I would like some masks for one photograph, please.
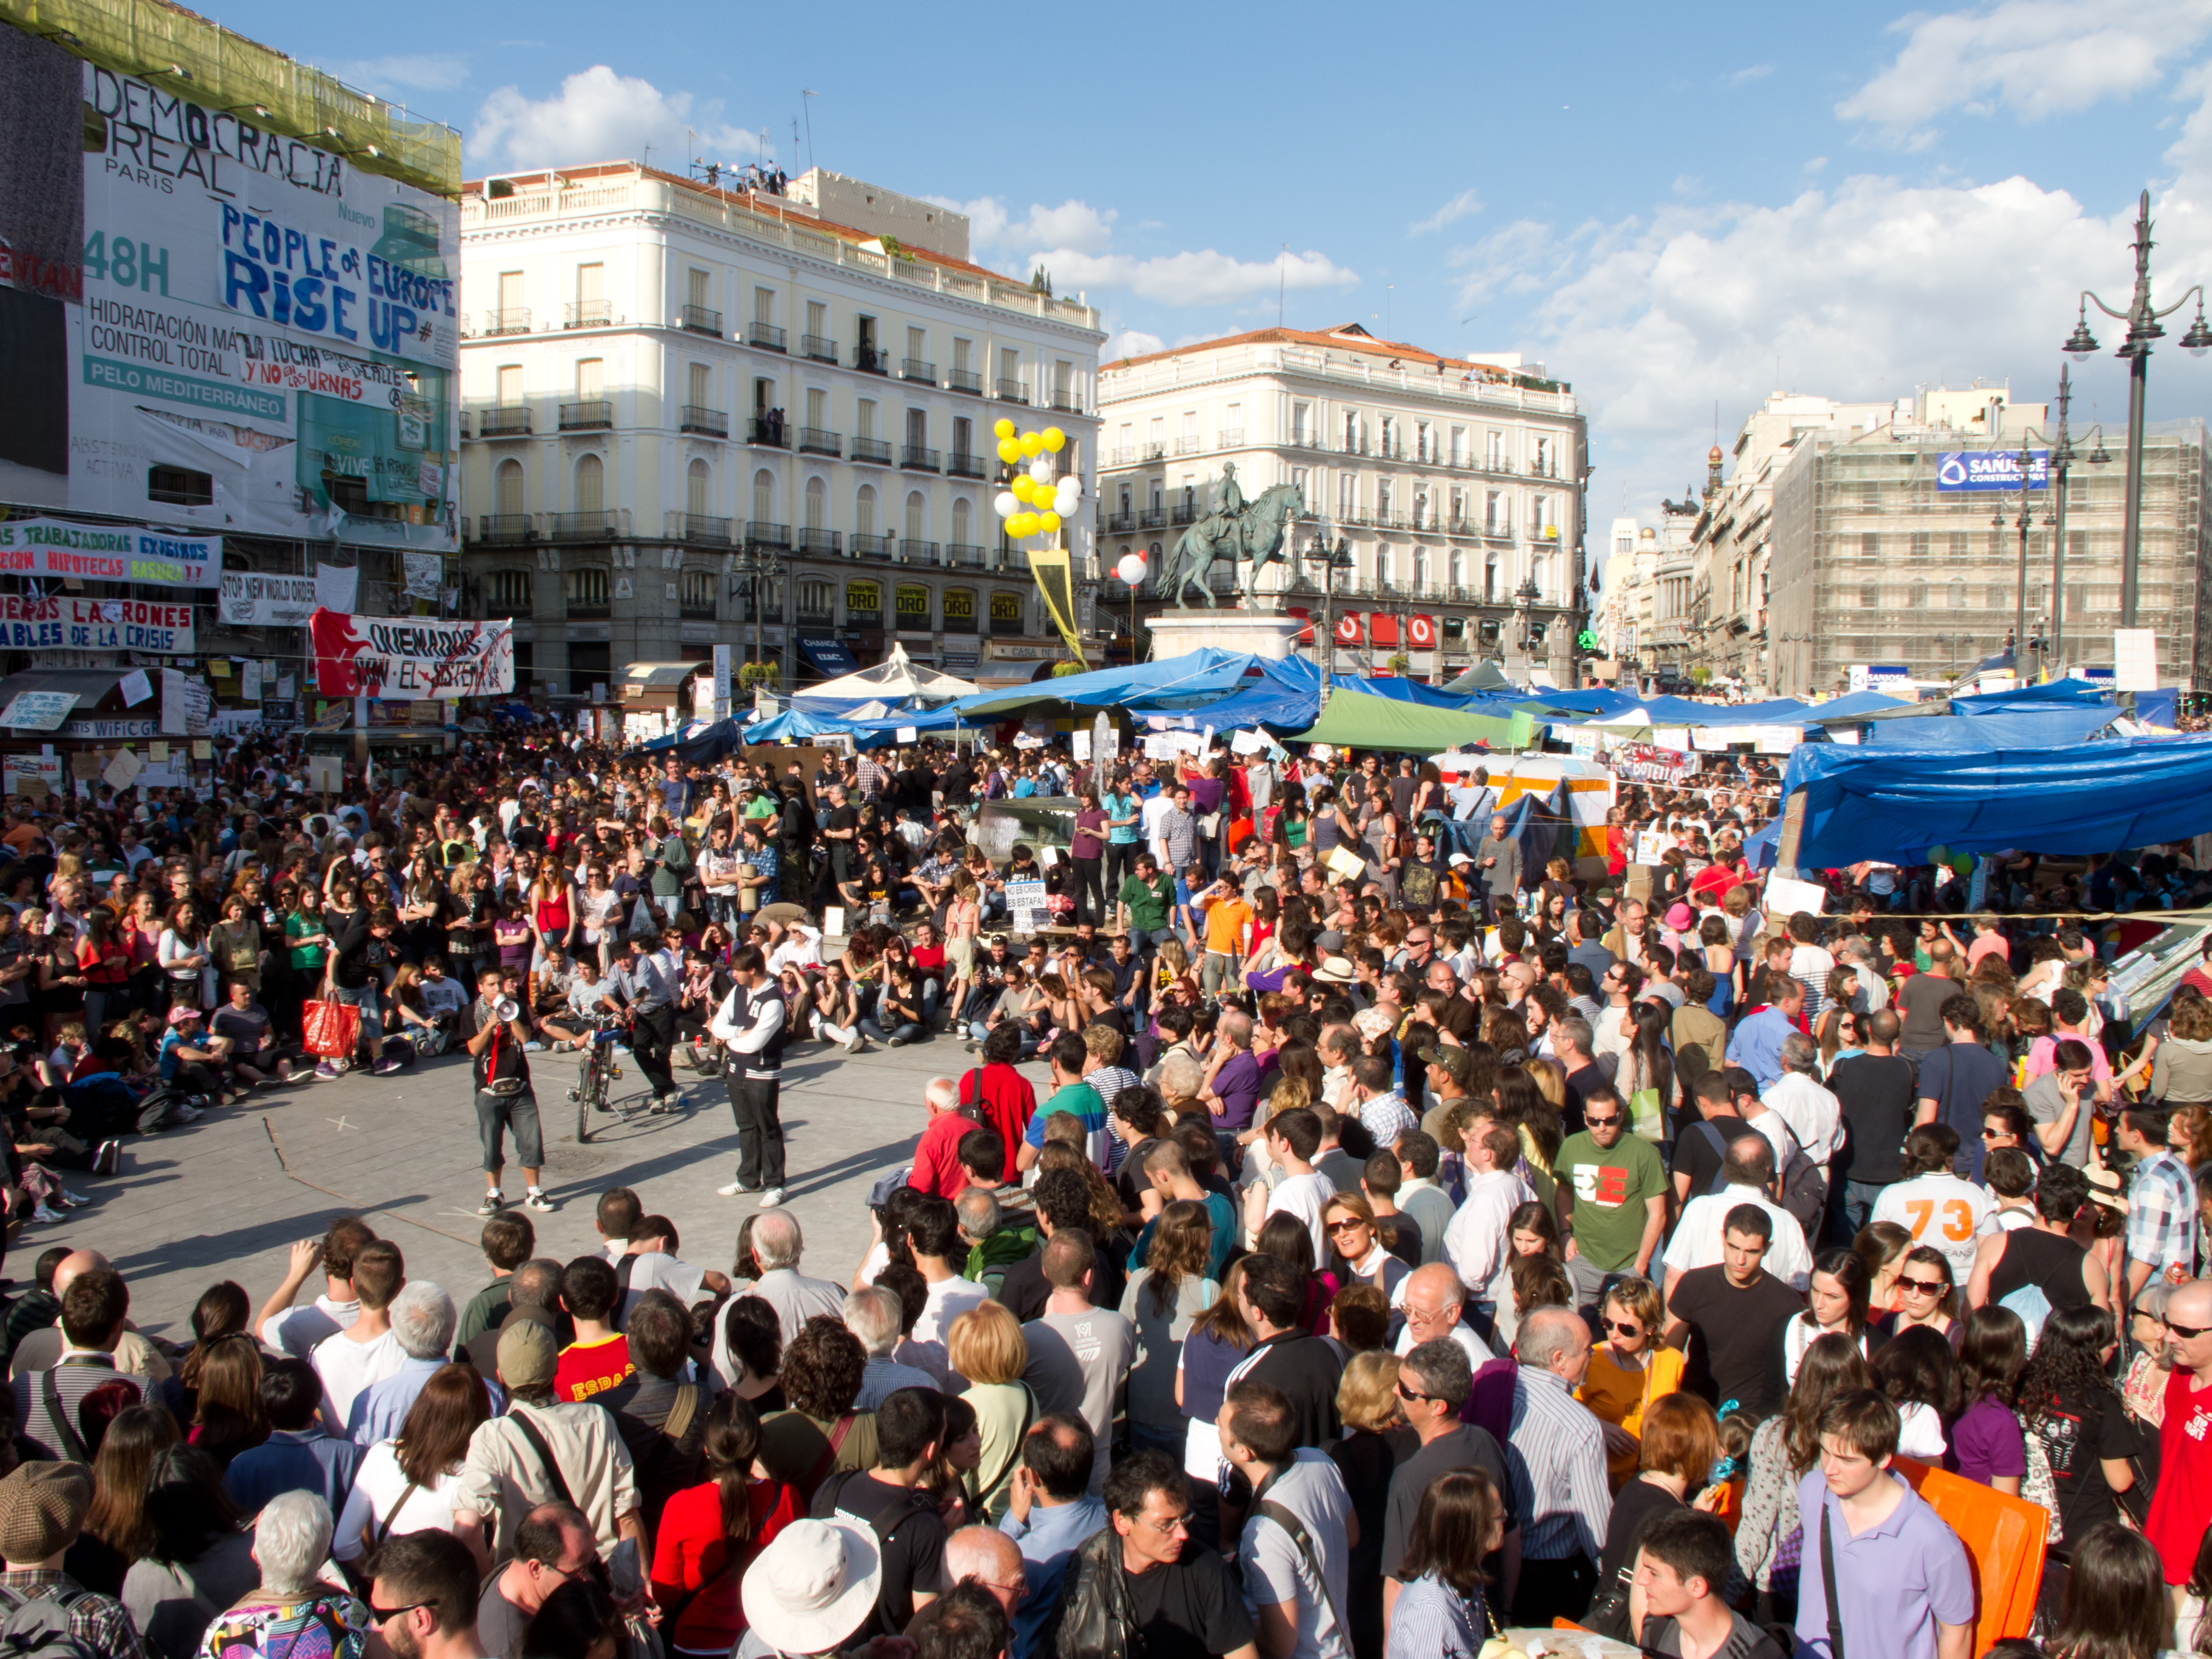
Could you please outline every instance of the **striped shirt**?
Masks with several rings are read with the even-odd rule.
[[[2136,1165],[2129,1194],[2125,1238],[2126,1255],[2130,1261],[2150,1264],[2153,1283],[2165,1279],[2169,1268],[2178,1267],[2185,1278],[2193,1271],[2197,1212],[2194,1183],[2187,1167],[2171,1152],[2162,1150]]]
[[[1389,1640],[1383,1659],[1475,1659],[1488,1636],[1488,1618],[1481,1589],[1465,1600],[1433,1574],[1426,1574],[1401,1588],[1390,1620]]]
[[[1520,1522],[1524,1560],[1565,1560],[1580,1553],[1595,1564],[1601,1558],[1610,1517],[1611,1500],[1602,1431],[1596,1417],[1571,1397],[1567,1382],[1554,1373],[1522,1364],[1516,1376],[1512,1420],[1504,1451]]]

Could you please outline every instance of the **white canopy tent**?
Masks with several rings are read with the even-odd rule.
[[[847,705],[878,702],[889,708],[915,698],[926,703],[941,703],[976,692],[976,684],[910,661],[902,645],[894,641],[890,656],[881,664],[795,692],[791,701],[799,707],[822,712],[842,712]]]

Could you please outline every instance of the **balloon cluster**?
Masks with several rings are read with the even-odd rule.
[[[1074,516],[1081,499],[1081,481],[1074,473],[1054,479],[1054,464],[1048,458],[1064,448],[1066,435],[1056,426],[1018,434],[1012,420],[1002,418],[994,424],[999,459],[1015,471],[1007,487],[994,496],[994,506],[1010,538],[1017,540],[1059,532],[1064,521]]]

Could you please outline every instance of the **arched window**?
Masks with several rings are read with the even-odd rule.
[[[965,497],[954,500],[951,508],[951,525],[950,538],[954,544],[964,546],[971,544],[971,504]]]
[[[913,491],[906,497],[903,535],[908,541],[919,542],[927,539],[927,500],[920,491]]]
[[[707,516],[710,511],[712,494],[711,468],[704,459],[694,459],[687,468],[687,513],[696,518]]]
[[[810,529],[823,529],[826,509],[826,492],[823,482],[820,477],[810,477],[805,483],[804,497],[805,527]]]
[[[1966,608],[1966,584],[1962,580],[1954,580],[1948,584],[1947,603],[1948,607],[1955,610]]]
[[[1915,581],[1908,589],[1907,604],[1909,608],[1916,611],[1926,611],[1929,604],[1929,585],[1923,581]]]
[[[855,501],[854,528],[856,534],[865,536],[876,534],[876,493],[873,487],[863,485],[858,491]]]
[[[1449,555],[1448,569],[1449,584],[1455,592],[1461,589],[1464,582],[1463,555],[1455,550]]]
[[[502,461],[497,471],[496,510],[501,515],[520,515],[526,513],[526,478],[523,465],[520,459],[510,458]]]
[[[580,514],[594,514],[605,511],[604,465],[600,457],[594,453],[587,453],[579,459],[574,468],[574,509]]]
[[[1540,597],[1547,593],[1548,589],[1548,562],[1545,557],[1539,556],[1532,558],[1530,567],[1530,580],[1536,592]]]
[[[1859,605],[1863,609],[1874,610],[1880,607],[1880,589],[1878,584],[1869,582],[1862,585],[1859,591]]]
[[[752,489],[752,516],[755,520],[763,523],[775,522],[775,476],[765,468],[756,472]]]
[[[1430,562],[1427,549],[1415,548],[1413,556],[1413,587],[1416,593],[1427,590],[1430,574]]]
[[[1387,588],[1391,585],[1393,579],[1393,564],[1391,550],[1387,546],[1378,546],[1375,554],[1375,580],[1378,587]]]

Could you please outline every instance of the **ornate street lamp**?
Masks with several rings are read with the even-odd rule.
[[[1333,580],[1337,570],[1353,568],[1356,562],[1346,539],[1340,534],[1332,544],[1324,519],[1315,542],[1302,555],[1308,562],[1319,564],[1323,570],[1324,598],[1322,622],[1315,641],[1320,672],[1321,701],[1325,706],[1330,692],[1332,668],[1335,647],[1333,622]]]

